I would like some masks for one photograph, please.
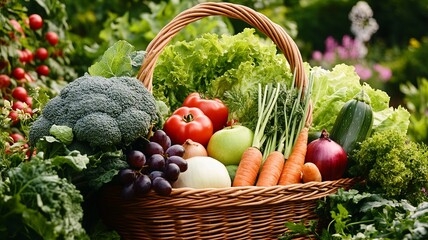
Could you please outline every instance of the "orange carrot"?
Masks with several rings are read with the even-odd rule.
[[[253,186],[256,182],[257,176],[263,159],[262,154],[260,150],[254,147],[249,147],[243,154],[237,169],[234,180],[232,186],[236,187],[239,186]]]
[[[302,178],[304,183],[311,182],[311,181],[320,182],[322,181],[322,177],[320,172],[318,168],[314,163],[310,162],[306,162],[303,166],[302,171]]]
[[[285,162],[279,181],[278,185],[285,185],[297,183],[301,183],[302,179],[302,168],[305,162],[305,158],[307,149],[308,135],[308,128],[304,127],[300,132],[296,140],[290,155],[288,159]]]
[[[265,161],[262,167],[256,186],[273,186],[277,185],[285,162],[284,156],[281,152],[277,151],[272,151],[268,156]]]

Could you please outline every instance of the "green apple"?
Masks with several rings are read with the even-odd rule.
[[[233,126],[226,127],[214,133],[211,138],[207,146],[208,157],[209,156],[216,159],[221,162],[225,165],[238,165],[241,159],[243,152],[248,148],[252,146],[253,136],[253,132],[248,128],[244,126],[240,125],[231,125]]]

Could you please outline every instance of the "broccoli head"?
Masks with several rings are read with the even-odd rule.
[[[115,146],[124,146],[128,145],[138,138],[147,135],[151,127],[158,119],[155,97],[146,89],[142,83],[135,78],[129,77],[117,77],[107,78],[96,76],[91,76],[86,74],[70,83],[55,97],[49,101],[38,118],[31,126],[29,138],[30,144],[34,145],[41,137],[49,135],[49,129],[54,124],[59,125],[63,125],[71,127],[75,136],[75,141],[87,143],[92,147],[97,148],[109,148]]]

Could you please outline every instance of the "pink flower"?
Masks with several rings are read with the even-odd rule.
[[[365,67],[360,64],[355,64],[357,65],[354,65],[356,73],[360,76],[361,80],[365,81],[369,79],[372,75],[372,71],[368,68]]]
[[[319,51],[317,50],[313,52],[312,55],[312,59],[316,61],[321,61],[323,57],[323,54]]]
[[[326,52],[334,52],[336,47],[338,46],[338,44],[335,39],[331,36],[330,36],[326,38],[325,42]]]
[[[347,48],[345,49],[350,49],[354,48],[354,40],[348,35],[344,35],[342,39],[342,43],[343,47]]]
[[[324,60],[328,63],[334,63],[336,59],[336,55],[335,52],[326,52],[324,55]]]
[[[337,52],[337,53],[339,57],[339,59],[345,60],[349,58],[349,55],[347,49],[341,46],[339,46],[336,48]]]
[[[387,67],[385,67],[379,64],[374,64],[373,69],[378,72],[380,80],[384,81],[388,81],[392,76],[392,70]]]

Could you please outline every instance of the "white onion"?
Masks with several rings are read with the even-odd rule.
[[[174,188],[183,188],[185,187],[201,189],[204,188],[220,188],[231,187],[231,181],[230,177],[226,168],[222,163],[215,159],[210,157],[204,156],[196,156],[198,157],[193,157],[186,160],[188,163],[188,169],[184,172],[180,174],[178,179],[173,185]]]

